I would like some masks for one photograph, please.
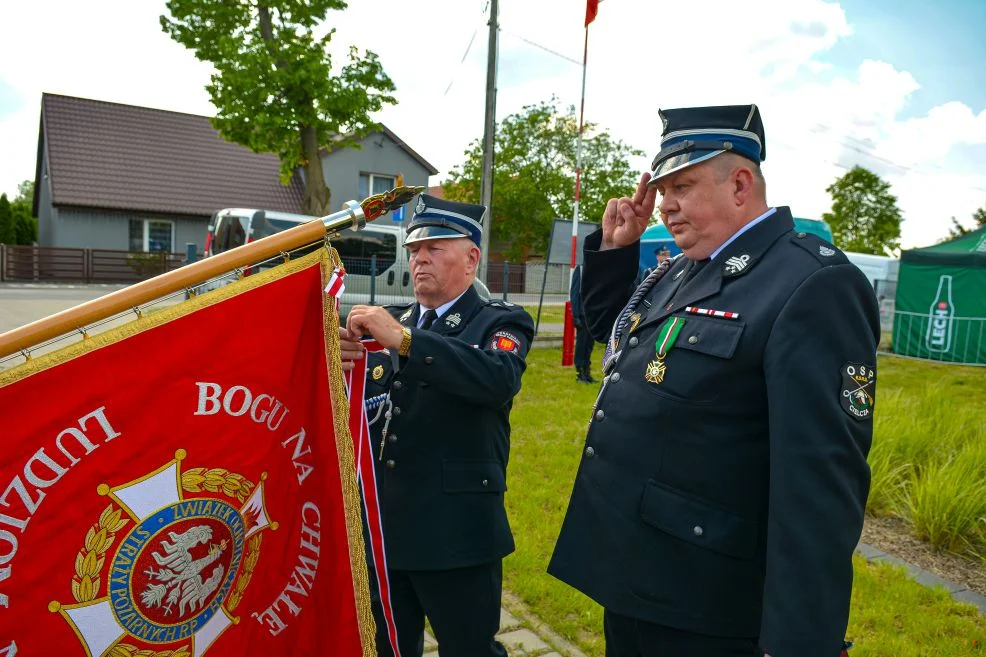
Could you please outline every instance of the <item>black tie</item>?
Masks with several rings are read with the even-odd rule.
[[[703,259],[705,260],[692,261],[689,268],[684,275],[681,286],[683,286],[696,276],[701,270],[704,267],[710,262],[710,259]]]
[[[420,327],[423,330],[428,330],[437,318],[437,313],[432,309],[428,309],[424,314],[422,323]]]

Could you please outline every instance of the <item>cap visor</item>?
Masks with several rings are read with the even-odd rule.
[[[419,241],[435,239],[467,238],[468,236],[451,228],[440,226],[424,226],[413,230],[405,237],[404,245]]]
[[[716,150],[712,151],[704,150],[698,150],[671,157],[661,161],[651,172],[651,179],[649,184],[653,184],[664,177],[693,165],[698,164],[702,162],[725,152],[724,150]]]

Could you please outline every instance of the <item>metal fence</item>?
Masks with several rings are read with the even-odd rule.
[[[87,248],[59,248],[28,245],[0,245],[0,281],[29,282],[132,283],[147,279],[183,266],[187,259],[186,254],[174,253],[149,253]]]
[[[926,313],[895,311],[891,336],[890,352],[899,355],[940,362],[974,365],[986,365],[986,318],[957,317],[933,318]]]

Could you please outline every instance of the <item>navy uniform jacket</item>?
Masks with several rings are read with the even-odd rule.
[[[870,478],[866,458],[871,442],[875,355],[879,332],[878,305],[866,278],[840,251],[813,235],[794,233],[790,210],[782,208],[740,236],[680,289],[688,259],[681,257],[645,298],[639,323],[622,341],[623,354],[606,378],[593,414],[567,514],[548,571],[618,614],[693,632],[732,637],[760,637],[760,646],[774,657],[838,657],[847,625],[852,576],[851,556],[860,535]],[[582,289],[589,325],[597,339],[608,339],[613,322],[630,297],[640,246],[600,251],[601,233],[586,238]],[[667,358],[663,383],[645,381],[646,364],[654,360],[658,330],[670,316],[687,320]],[[740,313],[737,320],[696,315],[684,311],[687,306]],[[846,381],[846,367],[865,376],[860,385]]]
[[[413,335],[408,358],[369,353],[366,397],[390,391],[393,408],[386,439],[382,437],[383,416],[369,427],[376,468],[388,567],[397,570],[442,570],[486,563],[512,553],[514,546],[504,507],[510,434],[509,414],[514,396],[519,392],[526,354],[533,338],[533,320],[523,308],[497,300],[483,301],[472,287],[428,330],[417,330],[419,304],[387,308]]]

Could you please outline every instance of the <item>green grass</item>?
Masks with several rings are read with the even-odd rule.
[[[584,596],[546,574],[546,568],[566,510],[597,386],[576,383],[573,369],[560,367],[560,349],[531,350],[523,387],[512,412],[512,441],[507,506],[518,550],[505,561],[505,587],[521,597],[536,615],[592,657],[603,655],[602,610]],[[986,621],[970,606],[956,604],[943,591],[930,590],[908,579],[900,569],[858,561],[848,636],[856,642],[852,657],[956,657],[970,655],[971,642],[986,643]],[[900,388],[899,396],[905,397],[904,384],[912,379],[912,371],[889,358],[881,358],[878,382],[877,417],[888,412],[884,391]],[[957,407],[986,401],[986,390],[978,401],[955,396],[955,388],[965,390],[970,381],[956,382],[952,371],[935,372],[936,383]]]
[[[986,369],[887,357],[880,360],[877,388],[874,441],[869,460],[873,475],[868,511],[875,514],[900,516],[909,522],[918,536],[940,549],[956,552],[982,551],[986,544],[986,422]]]
[[[541,313],[540,324],[562,324],[564,321],[564,304],[546,304],[541,307]],[[538,307],[535,303],[534,305],[526,305],[522,307],[537,321],[538,314]]]

